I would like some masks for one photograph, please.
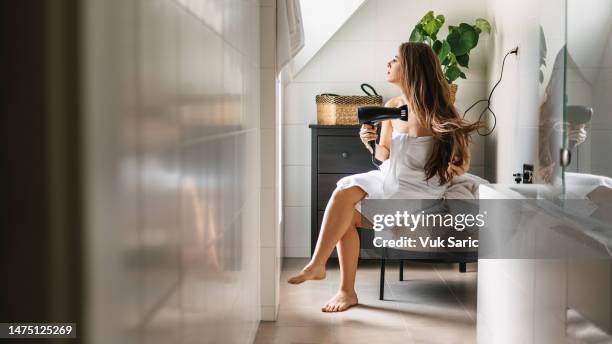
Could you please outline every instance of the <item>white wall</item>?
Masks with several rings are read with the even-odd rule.
[[[277,204],[279,200],[279,180],[282,175],[278,168],[280,164],[278,144],[278,138],[280,121],[278,119],[277,90],[278,78],[276,74],[276,1],[272,0],[261,1],[260,14],[261,44],[260,56],[261,60],[261,76],[259,92],[261,96],[260,110],[261,114],[261,184],[262,190],[260,203],[261,211],[261,312],[262,320],[276,320],[279,302],[279,287],[281,263],[281,227],[280,218],[281,212]]]
[[[310,253],[310,132],[307,124],[316,123],[315,95],[327,92],[349,95],[361,95],[360,82],[371,83],[386,100],[401,93],[385,82],[386,62],[395,55],[401,42],[407,41],[414,25],[429,10],[446,15],[447,23],[472,22],[479,17],[485,17],[485,0],[469,0],[458,2],[450,0],[413,1],[399,0],[368,0],[357,11],[286,87],[283,130],[285,137],[283,144],[285,151],[283,156],[285,173],[284,184],[284,243],[285,255],[289,257],[307,257]],[[470,70],[466,73],[469,79],[457,81],[459,88],[456,104],[461,111],[472,103],[484,97],[487,85],[485,62],[488,36],[482,35],[479,45],[472,54]],[[472,173],[482,175],[484,171],[483,150],[483,140],[477,136],[473,149]]]
[[[501,0],[487,0],[487,12],[493,26],[493,30],[489,47],[487,77],[489,91],[499,77],[502,60],[505,54],[514,47],[519,46],[519,58],[512,55],[507,58],[502,82],[495,92],[491,105],[497,116],[497,130],[486,140],[485,167],[485,178],[498,183],[514,183],[512,173],[521,172],[523,163],[538,163],[538,131],[539,109],[542,99],[543,91],[549,81],[556,54],[565,43],[564,32],[565,0],[523,0],[510,2]],[[545,32],[548,51],[544,82],[541,85],[538,79],[539,61],[539,28],[540,24]]]
[[[612,31],[608,34],[608,38],[602,61],[598,69],[597,77],[594,83],[593,109],[594,111],[592,121],[589,127],[590,134],[588,138],[587,152],[590,150],[590,154],[587,153],[590,159],[587,164],[580,164],[581,168],[590,164],[591,170],[585,172],[612,177],[612,157],[609,153],[612,146],[612,97],[610,97],[610,90],[612,90]]]
[[[260,316],[260,185],[259,36],[259,1],[191,0],[90,0],[83,3],[84,93],[84,152],[86,228],[84,243],[87,308],[85,332],[89,343],[250,343],[254,339]]]
[[[593,107],[593,116],[591,122],[587,127],[587,138],[585,142],[572,150],[572,162],[567,170],[608,176],[612,176],[612,159],[608,153],[612,144],[612,101],[609,95],[612,84],[612,29],[610,25],[612,18],[612,3],[608,1],[596,0],[589,0],[589,6],[584,6],[584,2],[576,0],[568,0],[567,40],[568,52],[575,64],[568,64],[567,85],[568,104],[589,106]],[[591,33],[591,39],[585,40],[580,34],[586,30]]]

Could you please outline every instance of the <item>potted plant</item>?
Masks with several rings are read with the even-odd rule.
[[[446,39],[438,39],[437,34],[445,22],[445,17],[442,15],[435,15],[433,11],[429,11],[415,26],[410,36],[409,42],[423,42],[429,44],[437,55],[442,67],[445,77],[451,88],[451,99],[453,103],[457,89],[457,85],[452,82],[459,78],[467,78],[461,68],[468,68],[470,51],[477,46],[479,37],[482,32],[490,33],[491,27],[488,21],[482,18],[476,19],[474,24],[461,23],[457,26],[448,25],[448,34]]]

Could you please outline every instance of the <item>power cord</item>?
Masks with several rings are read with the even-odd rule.
[[[487,136],[491,134],[494,130],[496,126],[496,117],[495,113],[491,108],[491,99],[493,94],[495,90],[502,80],[504,67],[507,56],[511,54],[515,54],[518,55],[518,47],[516,47],[510,51],[506,53],[503,59],[500,73],[500,77],[491,90],[487,99],[482,99],[477,101],[473,104],[464,112],[463,116],[464,120],[468,112],[478,104],[484,101],[487,101],[487,106],[483,109],[478,118],[478,121],[482,121],[482,120],[488,110],[491,113],[493,120],[493,125],[490,131],[486,132],[484,134],[480,132],[480,129],[477,130],[477,133],[482,136]]]

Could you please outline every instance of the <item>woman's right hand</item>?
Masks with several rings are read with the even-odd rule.
[[[369,141],[371,141],[376,140],[377,136],[376,129],[374,126],[367,124],[363,124],[360,130],[360,138],[364,145],[371,151],[372,149],[369,143]]]

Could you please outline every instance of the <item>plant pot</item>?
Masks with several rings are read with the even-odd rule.
[[[451,105],[455,103],[456,95],[458,89],[458,85],[457,84],[452,83],[450,84],[449,85],[450,94],[449,96]]]

